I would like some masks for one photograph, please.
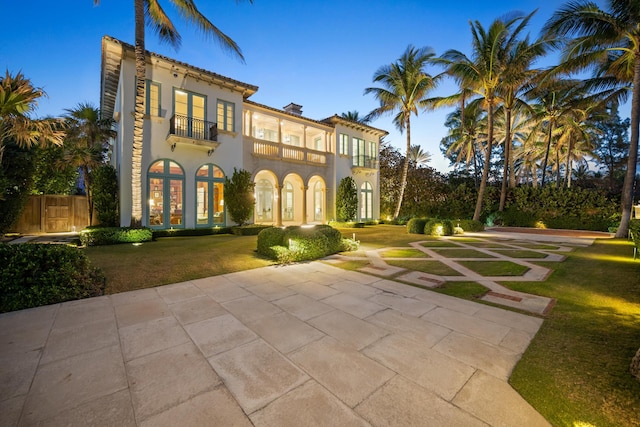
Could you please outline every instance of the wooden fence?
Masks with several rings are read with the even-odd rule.
[[[27,234],[38,233],[67,232],[79,231],[89,225],[88,204],[86,196],[52,195],[35,195],[30,197],[19,219],[13,227],[11,231]],[[96,217],[94,210],[94,222]]]

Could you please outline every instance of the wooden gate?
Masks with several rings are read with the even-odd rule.
[[[88,206],[86,196],[49,195],[36,195],[30,197],[20,217],[14,226],[11,231],[22,233],[64,232],[79,231],[89,225],[88,212]]]

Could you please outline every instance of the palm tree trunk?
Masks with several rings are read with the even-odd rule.
[[[574,143],[573,138],[569,138],[569,143],[567,151],[567,156],[565,170],[566,171],[565,178],[565,186],[566,188],[570,188],[571,184],[572,164],[572,157],[571,155],[573,148]]]
[[[89,226],[94,225],[92,224],[93,210],[93,205],[94,207],[93,198],[93,194],[92,179],[89,172],[89,168],[84,164],[81,169],[82,169],[84,183],[87,200],[88,208],[89,222]]]
[[[559,155],[560,151],[559,143],[556,143],[555,151],[556,163],[556,188],[560,188],[561,186],[561,174],[560,153]]]
[[[405,160],[403,168],[403,172],[402,176],[400,192],[396,208],[394,215],[394,219],[397,219],[399,215],[407,182],[410,148],[411,150],[410,137],[411,133],[410,126],[410,114],[406,120],[407,140],[407,144]]]
[[[548,159],[550,151],[552,139],[553,121],[549,119],[548,128],[549,126],[545,155],[542,167],[541,188],[544,187],[545,182]]]
[[[131,227],[140,227],[142,224],[142,184],[141,180],[142,168],[143,135],[144,115],[144,104],[146,72],[145,43],[145,35],[144,20],[145,16],[144,7],[144,0],[134,0],[135,16],[135,51],[136,73],[136,90],[134,120],[134,130],[132,148],[132,167],[131,188],[132,192]]]
[[[640,48],[636,48],[635,57],[633,87],[631,109],[631,129],[628,162],[623,186],[622,197],[622,217],[617,231],[615,237],[620,238],[625,238],[627,237],[633,202],[634,188],[638,155],[638,148],[640,125]]]
[[[479,186],[478,171],[478,164],[476,146],[475,142],[474,140],[473,151],[474,172],[474,181],[475,187],[477,190]]]
[[[508,170],[512,169],[511,164],[511,108],[505,108],[505,127],[506,125],[505,133],[505,137],[504,162],[503,175],[500,199],[499,210],[501,213],[504,209],[506,199],[507,187],[507,183],[510,175]]]
[[[489,106],[487,110],[488,114],[487,118],[488,122],[488,139],[484,169],[478,192],[478,196],[473,218],[473,220],[479,221],[482,210],[484,193],[488,179],[490,169],[493,138],[493,105],[492,101],[488,101]]]

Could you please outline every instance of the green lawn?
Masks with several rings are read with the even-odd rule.
[[[441,276],[460,276],[461,274],[457,271],[438,261],[433,260],[423,261],[403,260],[385,259],[385,262],[390,265],[410,270],[423,272]]]
[[[400,249],[394,248],[396,249],[391,249],[383,251],[379,254],[384,258],[431,258],[427,254],[419,250],[410,248],[404,249]]]
[[[456,261],[460,264],[478,273],[483,276],[489,277],[494,276],[519,276],[525,274],[529,268],[525,266],[508,261],[493,261],[489,262],[481,261]]]
[[[471,249],[461,248],[454,248],[450,249],[431,249],[435,252],[447,258],[495,258],[494,256],[486,253]]]
[[[547,254],[535,251],[526,250],[506,249],[503,250],[499,249],[492,249],[493,252],[511,257],[512,258],[540,258],[538,259],[546,258]]]

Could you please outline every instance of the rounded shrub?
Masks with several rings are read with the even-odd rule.
[[[450,236],[454,234],[454,228],[452,220],[444,220],[432,219],[427,222],[424,227],[424,233],[425,235],[437,237],[447,235],[445,236]]]
[[[284,246],[284,236],[285,232],[284,229],[277,227],[271,227],[263,230],[258,233],[257,246],[257,253],[264,256],[271,258],[275,258],[275,254],[272,249],[273,247],[280,246]]]
[[[65,245],[43,244],[18,244],[14,245],[0,244],[0,264],[4,266],[0,271],[0,312],[11,311],[102,295],[104,291],[105,280],[100,270],[91,267],[88,259],[80,249]]]
[[[318,232],[324,235],[328,239],[328,243],[327,252],[331,254],[339,252],[343,250],[342,236],[339,231],[327,225],[316,225],[315,227]]]
[[[408,221],[406,226],[407,228],[407,233],[412,234],[424,234],[425,225],[428,221],[427,219],[421,218],[413,218]]]
[[[316,259],[320,258],[328,254],[329,240],[322,232],[313,228],[290,227],[285,230],[284,241],[292,255],[294,261],[300,261]]]
[[[473,220],[471,219],[464,219],[457,221],[457,223],[455,223],[460,225],[459,226],[463,231],[472,232],[476,232],[483,231],[484,229],[484,225],[482,222]]]

